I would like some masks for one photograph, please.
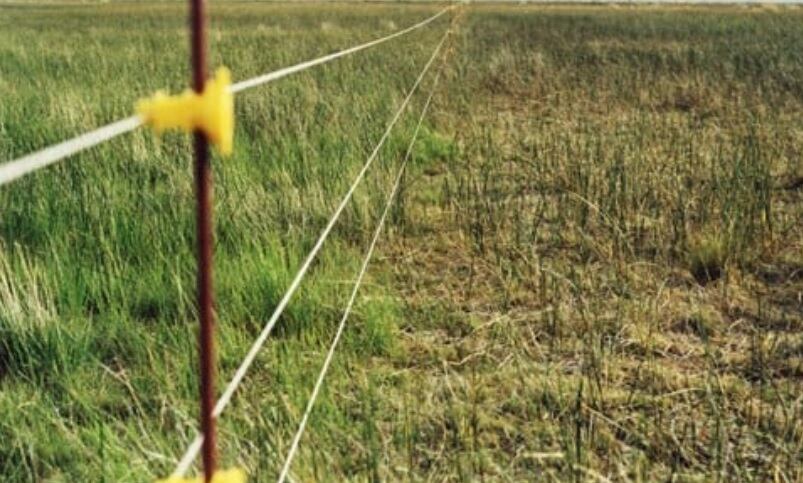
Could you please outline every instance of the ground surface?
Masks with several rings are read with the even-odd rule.
[[[474,6],[388,45],[238,96],[235,154],[216,163],[217,261],[220,373],[229,378],[317,235],[451,20],[456,30],[436,68],[444,70],[405,185],[293,467],[295,480],[551,480],[800,481],[803,477],[803,223],[803,10],[789,8]],[[0,474],[4,481],[141,481],[166,475],[194,433],[196,412],[192,185],[186,138],[177,134],[160,140],[143,129],[0,190]],[[187,84],[187,42],[183,5],[0,6],[0,157],[3,161],[128,114],[135,99],[158,88],[181,89]],[[312,386],[382,203],[435,73],[433,69],[369,176],[220,424],[223,464],[245,466],[256,482],[274,479]],[[269,5],[229,3],[212,7],[211,65],[227,64],[238,80],[354,44],[414,23],[437,10],[433,5]]]

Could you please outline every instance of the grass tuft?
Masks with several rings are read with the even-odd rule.
[[[714,235],[704,235],[691,243],[689,247],[687,256],[690,271],[699,284],[706,284],[718,280],[724,275],[728,258],[727,244],[720,236]]]

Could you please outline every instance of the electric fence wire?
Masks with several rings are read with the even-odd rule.
[[[308,270],[349,201],[370,167],[373,163],[392,130],[406,108],[444,43],[450,32],[446,31],[413,85],[365,163],[318,238],[315,244],[305,259],[288,288],[261,332],[251,347],[215,405],[213,416],[218,418],[230,401],[234,393],[242,381],[251,365],[272,331],[290,300],[300,285]],[[173,475],[179,477],[184,476],[201,449],[203,441],[203,435],[198,433],[178,463]]]
[[[360,287],[389,212],[397,193],[421,126],[429,107],[439,80],[441,72],[440,71],[433,82],[432,89],[426,101],[398,172],[382,213],[376,227],[370,244],[364,258],[359,274],[355,280],[351,294],[343,313],[339,325],[309,399],[304,413],[285,460],[278,482],[283,483],[287,477],[293,460],[306,427],[307,422],[325,378],[348,319],[350,315]]]
[[[144,121],[140,116],[135,115],[117,121],[16,159],[6,162],[0,166],[0,187],[26,175],[46,167],[70,156],[134,130],[143,125]],[[413,31],[430,23],[438,18],[454,7],[449,6],[430,17],[414,25],[386,36],[324,56],[281,69],[256,77],[239,82],[231,86],[231,92],[235,93],[279,79],[383,43]]]

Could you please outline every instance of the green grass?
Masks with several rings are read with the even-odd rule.
[[[799,186],[803,175],[803,11],[793,8],[478,6],[464,10],[397,206],[292,468],[296,480],[550,480],[799,481],[803,476],[803,338],[803,200]],[[142,129],[0,189],[0,473],[5,481],[142,481],[167,475],[194,434],[197,420],[192,177],[188,139],[178,134],[159,139]],[[235,153],[215,161],[216,279],[221,382],[229,378],[450,21],[443,19],[413,35],[238,96]],[[183,4],[0,5],[0,160],[12,158],[129,114],[136,99],[162,87],[176,92],[188,84],[186,13]],[[219,425],[223,466],[244,465],[255,482],[274,479],[299,419],[374,225],[432,79],[431,74],[390,140]],[[238,80],[364,41],[417,22],[438,8],[421,5],[305,5],[212,3],[211,66],[227,65]]]

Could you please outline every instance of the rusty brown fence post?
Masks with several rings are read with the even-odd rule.
[[[199,338],[200,371],[201,427],[204,436],[202,452],[204,475],[204,481],[210,482],[216,469],[216,454],[215,419],[213,415],[215,392],[214,304],[212,274],[213,242],[212,199],[212,178],[207,137],[202,131],[196,130],[194,134],[194,157],[195,187],[197,204],[196,209],[198,277],[198,308],[200,325]],[[207,75],[206,54],[206,0],[190,0],[191,54],[193,77],[193,88],[198,94],[203,91]]]

